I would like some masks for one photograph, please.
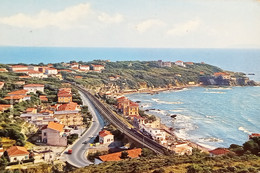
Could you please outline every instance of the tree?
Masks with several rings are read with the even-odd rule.
[[[143,148],[141,154],[142,157],[149,157],[154,155],[154,152],[151,150],[147,148]]]
[[[127,155],[129,155],[127,151],[122,151],[121,154],[120,158],[122,159],[126,159],[130,157]]]

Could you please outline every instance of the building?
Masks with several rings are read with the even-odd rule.
[[[179,66],[186,67],[186,66],[183,61],[178,60],[178,61],[175,62],[175,64]]]
[[[194,63],[192,62],[185,62],[185,64],[190,65],[194,65]]]
[[[29,153],[25,147],[15,146],[13,146],[9,148],[8,147],[7,152],[8,156],[10,160],[10,162],[15,162],[27,160],[29,159]]]
[[[30,113],[35,114],[37,113],[37,109],[35,108],[27,108],[26,111],[26,113]]]
[[[49,122],[47,127],[46,128],[42,130],[42,142],[43,142],[49,145],[58,146],[67,146],[67,136],[64,132],[64,125],[62,124],[57,123],[53,122]]]
[[[29,71],[28,74],[30,77],[41,78],[46,78],[48,77],[41,72],[37,71]]]
[[[80,65],[79,68],[80,69],[85,71],[89,71],[90,70],[90,66],[88,65]]]
[[[100,132],[99,133],[99,143],[104,144],[109,144],[113,142],[114,142],[114,135],[112,135],[112,133],[110,131],[104,130]]]
[[[46,113],[46,112],[44,113],[24,113],[20,115],[20,118],[27,122],[28,122],[37,126],[40,128],[41,128],[48,125],[49,122],[57,122],[59,121],[52,116],[54,115],[50,113]]]
[[[58,74],[58,73],[57,69],[53,68],[46,68],[45,70],[45,74],[48,75],[54,75]]]
[[[74,69],[78,69],[79,68],[79,64],[75,62],[76,63],[72,63],[70,64],[70,68]]]
[[[60,88],[58,94],[58,103],[67,103],[72,102],[72,99],[71,88]]]
[[[17,85],[25,85],[25,81],[18,81],[14,83]]]
[[[76,127],[74,126],[79,126],[83,125],[83,118],[79,112],[78,110],[73,110],[75,111],[55,111],[54,114],[54,118],[55,118],[59,119],[61,123],[67,126],[71,126]]]
[[[135,116],[139,116],[139,105],[136,103],[131,101],[124,97],[121,97],[117,99],[117,107],[118,111],[122,113],[126,116],[134,117]]]
[[[187,144],[190,144],[187,142],[181,142],[179,143],[175,143],[172,150],[177,154],[180,155],[185,155],[183,154],[190,155],[192,154],[192,150],[193,148]]]
[[[220,77],[220,75],[223,79],[227,79],[227,80],[231,79],[231,75],[225,72],[218,72],[214,73],[215,78],[216,77]]]
[[[29,65],[28,70],[39,71],[39,67],[37,66],[30,66]]]
[[[171,62],[163,62],[162,60],[158,60],[158,62],[157,63],[159,67],[171,67]]]
[[[27,90],[30,94],[31,92],[36,94],[37,91],[39,91],[43,93],[44,93],[44,85],[42,84],[28,84],[23,86],[24,90]]]
[[[120,156],[121,157],[122,152],[118,152],[114,153],[105,155],[99,156],[99,163],[103,162],[112,161],[119,161],[121,160]],[[128,152],[128,157],[133,158],[137,158],[141,155],[142,149],[140,148],[135,148],[137,149],[126,150],[127,154]]]
[[[232,151],[227,150],[229,149],[223,148],[217,148],[208,152],[211,154],[209,155],[214,156],[219,156],[227,154],[231,152]]]
[[[27,95],[28,91],[28,90],[21,89],[23,90],[18,90],[10,92],[6,95],[10,96],[21,95],[25,95],[23,96]]]
[[[14,65],[9,67],[11,71],[16,72],[14,71],[24,70],[28,70],[28,66],[20,65]]]
[[[103,65],[95,65],[91,64],[91,69],[96,72],[101,72],[104,68],[105,70],[105,66]]]
[[[251,133],[253,134],[249,135],[249,139],[256,137],[260,137],[260,133]]]
[[[6,104],[0,104],[0,113],[4,112],[4,111],[9,109],[13,107],[12,105]]]
[[[31,96],[26,94],[29,92],[26,90],[15,90],[17,91],[9,92],[5,98],[3,99],[8,100],[12,100],[16,102],[27,101],[25,100],[30,100]]]
[[[48,102],[48,100],[47,96],[43,95],[42,95],[40,97],[39,95],[39,99],[42,101],[40,102]]]
[[[6,68],[0,68],[0,72],[8,72]]]
[[[1,90],[4,86],[5,82],[0,82],[0,88]]]

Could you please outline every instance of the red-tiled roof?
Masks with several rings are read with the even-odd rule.
[[[43,72],[41,72],[32,70],[28,72],[30,73],[28,74],[39,74]]]
[[[96,67],[104,67],[104,65],[95,65],[91,64],[91,66]]]
[[[29,66],[19,65],[14,65],[10,67],[15,68],[21,68],[26,67],[27,68]]]
[[[112,135],[112,133],[110,131],[104,130],[99,132],[99,136],[104,137],[108,135]]]
[[[119,161],[121,160],[120,156],[121,158],[121,152],[118,152],[114,153],[101,156],[98,157],[104,162],[107,161]],[[137,149],[128,150],[125,152],[128,152],[128,156],[131,158],[136,158],[140,156],[141,154],[142,149],[141,148],[137,148]]]
[[[62,124],[57,123],[53,122],[49,122],[48,126],[46,127],[60,132],[63,131],[64,125]]]
[[[29,97],[29,95],[14,95],[12,96],[8,96],[3,99],[8,100],[13,100],[11,99],[16,100],[23,99],[25,97]]]
[[[25,147],[15,146],[13,146],[8,149],[7,150],[8,155],[11,156],[27,155],[29,154],[29,153]]]
[[[24,95],[29,91],[27,90],[21,89],[23,90],[19,90],[13,91],[8,93],[8,95]]]
[[[12,105],[4,104],[0,104],[0,111],[7,110],[5,109],[11,108]]]
[[[136,107],[140,106],[137,104],[139,103],[132,102],[131,101],[129,106]]]
[[[71,102],[67,104],[62,104],[62,105],[58,107],[58,111],[63,111],[76,110],[76,109],[78,105],[78,104],[74,102]]]
[[[226,154],[230,152],[228,149],[224,148],[217,148],[208,152],[212,153],[210,154],[218,155],[222,155]]]
[[[84,77],[81,76],[75,76],[76,79],[80,79]]]
[[[249,138],[258,137],[260,137],[260,133],[251,133],[253,134],[249,135]]]
[[[5,72],[8,71],[4,68],[0,68],[0,72]]]
[[[26,84],[28,85],[24,85],[24,87],[44,87],[44,85],[42,84]]]
[[[182,63],[184,62],[179,60],[174,63]]]
[[[39,100],[44,101],[48,101],[48,100],[47,96],[43,95],[38,97],[41,99]]]
[[[213,76],[223,76],[230,75],[228,73],[224,72],[217,72],[213,74],[215,75]]]
[[[19,76],[19,78],[32,78],[29,76]]]
[[[31,112],[35,110],[35,108],[28,108],[27,107],[26,112]]]

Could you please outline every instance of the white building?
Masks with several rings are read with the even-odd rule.
[[[8,149],[7,150],[8,156],[10,160],[10,162],[15,162],[19,161],[28,160],[29,158],[29,153],[25,147],[15,146],[13,146]]]
[[[175,62],[175,64],[179,66],[186,67],[186,66],[183,61],[178,60],[178,61]]]
[[[100,132],[99,133],[99,143],[104,144],[109,144],[113,142],[114,142],[114,135],[112,135],[110,131],[104,130]]]
[[[173,150],[176,154],[181,155],[188,154],[186,155],[191,155],[192,153],[192,146],[191,148],[188,144],[190,143],[186,142],[180,142],[182,143],[178,143],[174,144],[174,146]]]
[[[86,65],[80,65],[79,67],[81,70],[88,71],[90,70],[90,66]]]
[[[31,71],[29,73],[28,71],[28,75],[31,77],[42,78],[46,78],[48,77],[41,72],[37,71]]]
[[[44,85],[42,84],[28,84],[23,86],[24,90],[28,90],[29,93],[33,92],[31,93],[36,93],[36,91],[40,91],[40,92],[44,93]]]
[[[57,69],[53,68],[46,68],[45,70],[45,74],[50,75],[54,75],[58,74],[58,73]]]

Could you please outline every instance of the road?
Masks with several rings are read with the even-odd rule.
[[[166,148],[155,141],[133,129],[130,128],[124,123],[106,106],[98,99],[89,92],[83,88],[77,85],[75,85],[79,90],[87,96],[93,105],[100,114],[104,117],[113,125],[119,130],[125,134],[126,136],[140,144],[144,147],[146,147],[154,151],[155,153],[160,154],[164,154],[169,152]]]
[[[93,119],[92,118],[93,121],[90,127],[89,128],[79,139],[72,147],[72,154],[66,154],[66,151],[63,155],[63,156],[67,162],[76,167],[84,167],[94,163],[87,160],[86,156],[86,152],[89,147],[89,145],[95,138],[102,129],[104,126],[104,121],[99,113],[94,107],[92,104],[85,95],[85,94],[79,91],[80,94],[83,102],[83,105],[87,105],[89,109],[90,112],[92,113]],[[88,142],[86,144],[82,144],[86,141]]]

